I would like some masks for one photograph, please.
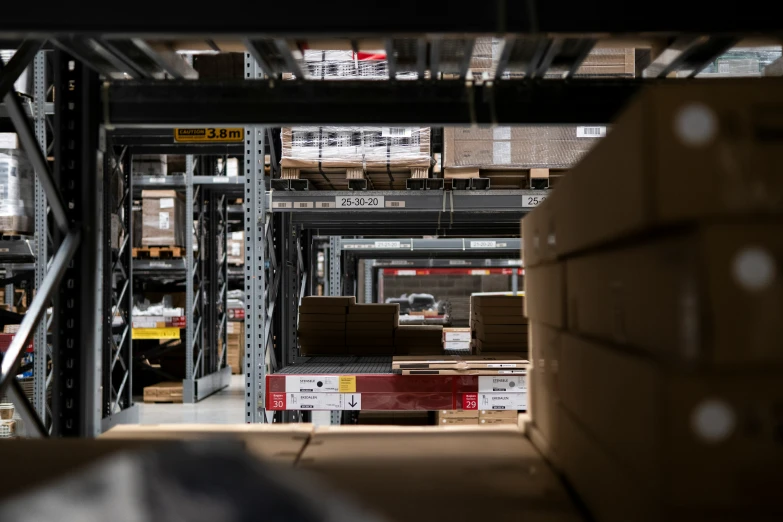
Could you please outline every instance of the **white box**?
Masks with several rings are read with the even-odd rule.
[[[447,332],[449,331],[445,332],[444,331],[445,341],[450,342],[471,342],[471,331],[461,332]]]
[[[467,342],[461,341],[448,341],[444,342],[444,349],[451,350],[471,350],[471,342],[468,340]]]
[[[19,149],[18,138],[16,133],[0,133],[0,149]]]

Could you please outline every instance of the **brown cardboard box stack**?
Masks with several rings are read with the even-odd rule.
[[[477,353],[488,352],[508,352],[527,353],[527,342],[528,322],[523,313],[523,296],[489,295],[479,295],[473,294],[471,298],[471,327],[474,336]]]
[[[783,400],[783,215],[783,141],[769,138],[783,129],[783,81],[712,80],[709,85],[666,85],[641,94],[617,120],[614,131],[577,166],[547,200],[522,221],[527,316],[530,320],[532,438],[566,476],[596,519],[608,522],[674,520],[770,520],[783,516],[778,490],[783,481],[783,445],[780,438],[780,405]]]
[[[142,246],[175,246],[182,247],[185,243],[186,218],[184,196],[172,190],[143,190],[142,195],[142,237],[141,242]]]
[[[443,327],[436,325],[401,325],[396,329],[395,336],[395,354],[402,355],[435,355],[443,353],[442,336]]]
[[[478,419],[479,425],[485,426],[503,424],[518,425],[518,411],[512,410],[478,410]]]
[[[439,425],[479,425],[479,410],[440,410],[436,412],[436,423]],[[516,411],[515,414],[516,419]]]
[[[394,350],[394,334],[399,322],[399,304],[355,304],[348,307],[348,312],[346,326],[346,343],[349,353],[356,355],[375,355],[392,354]]]
[[[244,332],[245,328],[244,321],[228,321],[227,326],[227,363],[231,368],[232,374],[239,374],[243,373],[243,367],[245,340]]]
[[[444,327],[443,330],[443,347],[444,351],[457,351],[470,353],[472,348],[472,334],[470,328]]]
[[[346,325],[349,306],[355,305],[355,296],[331,297],[303,297],[299,309],[298,336],[299,344],[302,355],[331,355],[348,353],[346,345]]]

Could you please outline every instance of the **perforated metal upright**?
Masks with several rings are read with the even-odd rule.
[[[34,393],[32,403],[42,421],[45,425],[49,424],[51,413],[51,406],[47,400],[47,391],[50,385],[52,376],[47,363],[47,358],[51,358],[51,349],[48,340],[49,321],[43,320],[36,328],[34,340],[34,369],[33,373],[34,387]],[[47,221],[47,199],[40,181],[36,176],[35,183],[35,250],[36,254],[35,271],[35,289],[40,288],[47,273],[49,244]],[[46,55],[41,51],[36,54],[33,65],[34,75],[34,94],[33,115],[35,135],[42,151],[47,151],[47,140],[45,107],[47,86],[46,81]],[[6,298],[10,297],[6,292]]]
[[[267,343],[270,336],[267,330],[266,277],[265,256],[266,226],[264,168],[264,150],[265,128],[258,126],[247,126],[245,130],[245,172],[244,211],[245,249],[245,378],[246,422],[251,423],[265,422],[264,407]],[[245,53],[246,79],[256,79],[262,77],[261,69],[249,53]]]
[[[364,303],[374,303],[373,286],[373,268],[375,261],[374,259],[364,259]]]
[[[338,296],[342,295],[341,280],[341,236],[330,236],[329,241],[329,268],[328,291],[328,296]]]

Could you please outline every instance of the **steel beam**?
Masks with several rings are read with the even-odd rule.
[[[29,65],[44,42],[27,40],[21,44],[21,45],[6,65],[0,57],[0,99],[4,98],[7,94],[13,91],[14,84],[21,74]]]
[[[108,122],[118,127],[150,126],[159,127],[208,125],[260,125],[269,126],[338,124],[343,125],[389,124],[439,126],[473,124],[603,124],[611,122],[642,86],[666,84],[667,80],[624,79],[574,79],[567,82],[551,80],[508,80],[477,85],[456,80],[379,82],[351,81],[289,82],[246,81],[196,82],[169,81],[165,82],[111,82],[105,90]]]

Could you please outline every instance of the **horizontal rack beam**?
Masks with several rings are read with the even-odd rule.
[[[400,239],[396,238],[358,239],[342,238],[341,243],[341,250],[360,255],[374,256],[390,253],[399,253],[403,255],[430,255],[439,253],[446,254],[479,254],[483,255],[509,253],[518,254],[520,250],[520,240],[515,238],[438,238],[432,239],[410,238]]]
[[[609,124],[635,93],[645,85],[687,81],[674,79],[575,79],[571,80],[506,80],[476,84],[453,80],[433,81],[321,81],[317,82],[249,80],[219,81],[114,81],[106,89],[108,122],[117,127],[157,127],[219,125],[262,125],[276,127],[290,125],[429,125],[433,126],[475,124],[494,125],[535,124]]]
[[[89,4],[60,5],[35,10],[24,4],[4,6],[3,23],[0,38],[17,38],[26,33],[38,37],[81,35],[134,37],[201,36],[219,41],[221,37],[271,38],[392,36],[413,37],[423,35],[576,33],[649,33],[704,32],[719,33],[777,31],[781,28],[774,16],[760,16],[770,5],[759,1],[745,2],[729,16],[707,16],[699,9],[682,9],[682,3],[664,2],[642,12],[615,5],[603,7],[572,0],[549,2],[545,0],[489,0],[468,13],[458,9],[451,9],[439,2],[429,2],[416,6],[415,14],[386,3],[371,4],[341,1],[311,5],[291,17],[290,5],[270,3],[243,5],[241,16],[232,9],[195,9],[184,13],[174,10],[158,10],[153,13],[136,5],[98,12]]]

